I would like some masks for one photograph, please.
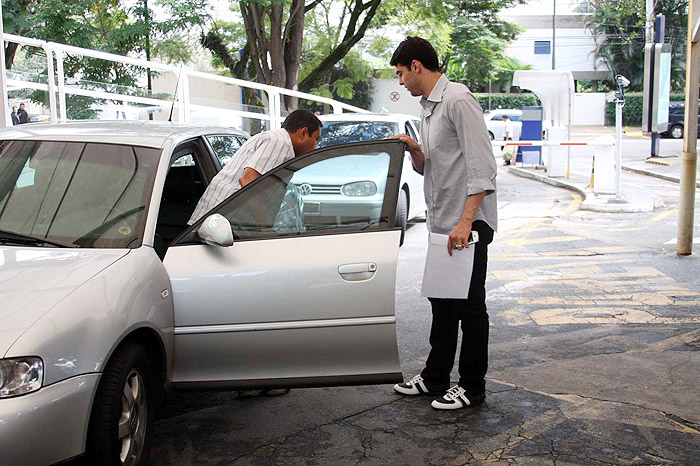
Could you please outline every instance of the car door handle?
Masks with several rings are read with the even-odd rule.
[[[360,281],[369,279],[373,276],[377,269],[377,264],[368,262],[366,263],[357,263],[340,265],[338,268],[338,272],[345,281]]]

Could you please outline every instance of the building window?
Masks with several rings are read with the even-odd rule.
[[[551,54],[551,42],[549,41],[535,41],[534,44],[534,54]]]

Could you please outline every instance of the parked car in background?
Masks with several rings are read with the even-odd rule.
[[[683,138],[685,124],[684,120],[685,114],[685,108],[683,104],[679,104],[673,105],[672,103],[669,109],[668,126],[665,132],[659,133],[663,137],[670,137],[676,139]],[[698,133],[700,136],[700,120],[699,118],[698,129]]]
[[[488,112],[484,114],[484,118],[489,134],[490,140],[503,140],[505,132],[505,124],[503,120],[503,115],[507,115],[509,119],[513,122],[514,135],[513,140],[519,140],[521,135],[522,125],[521,119],[522,117],[522,110],[512,109],[496,109]]]
[[[304,201],[304,217],[306,222],[323,224],[329,221],[342,223],[361,224],[370,221],[371,217],[360,215],[359,211],[367,211],[367,205],[378,209],[381,200],[376,193],[381,191],[375,181],[378,174],[377,167],[372,164],[357,160],[353,166],[345,166],[348,182],[344,185],[334,182],[328,185],[323,184],[316,174],[309,172],[309,177],[299,180],[302,184],[298,186]],[[318,147],[327,147],[332,145],[379,140],[404,133],[419,141],[419,132],[420,120],[414,116],[398,114],[356,114],[346,113],[319,116],[324,125]],[[402,245],[408,220],[425,215],[426,208],[423,189],[423,176],[414,171],[407,151],[404,161],[395,223],[402,228],[400,243]]]
[[[405,146],[396,140],[334,146],[296,157],[260,177],[212,209],[192,226],[186,225],[202,193],[245,134],[226,128],[201,128],[154,122],[93,122],[56,125],[22,125],[0,131],[0,441],[0,464],[16,466],[44,466],[83,456],[91,466],[146,466],[155,407],[161,401],[165,384],[176,388],[259,389],[401,382],[397,348],[394,303],[399,231],[393,226]],[[330,223],[321,226],[304,224],[296,188],[308,173],[347,186],[346,166],[369,164],[380,201],[364,207],[372,221],[365,225]]]

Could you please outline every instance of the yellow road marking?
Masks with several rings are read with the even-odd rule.
[[[655,223],[677,212],[678,211],[677,207],[666,212],[662,213],[646,222],[644,223],[649,224]]]
[[[582,196],[576,193],[573,193],[569,192],[568,194],[573,198],[572,202],[567,207],[565,210],[565,213],[569,213],[575,211],[579,209],[582,202]]]
[[[540,238],[528,240],[529,239],[515,239],[507,242],[507,245],[512,246],[520,247],[528,245],[543,244],[559,242],[567,242],[578,241],[586,239],[585,237],[573,236],[551,236],[553,237]]]

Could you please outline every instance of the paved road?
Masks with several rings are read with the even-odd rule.
[[[499,175],[501,228],[490,251],[488,286],[492,336],[487,402],[483,407],[451,413],[431,410],[428,398],[406,398],[392,394],[389,386],[294,390],[281,396],[242,396],[234,392],[171,393],[156,425],[152,461],[154,465],[470,465],[696,465],[700,463],[700,316],[700,256],[680,258],[665,251],[662,240],[670,233],[654,234],[660,213],[584,215],[577,211],[579,199],[570,192],[511,175],[504,170]],[[423,222],[410,226],[400,253],[396,295],[399,348],[403,372],[408,377],[421,369],[428,349],[429,305],[419,294],[427,233]]]

